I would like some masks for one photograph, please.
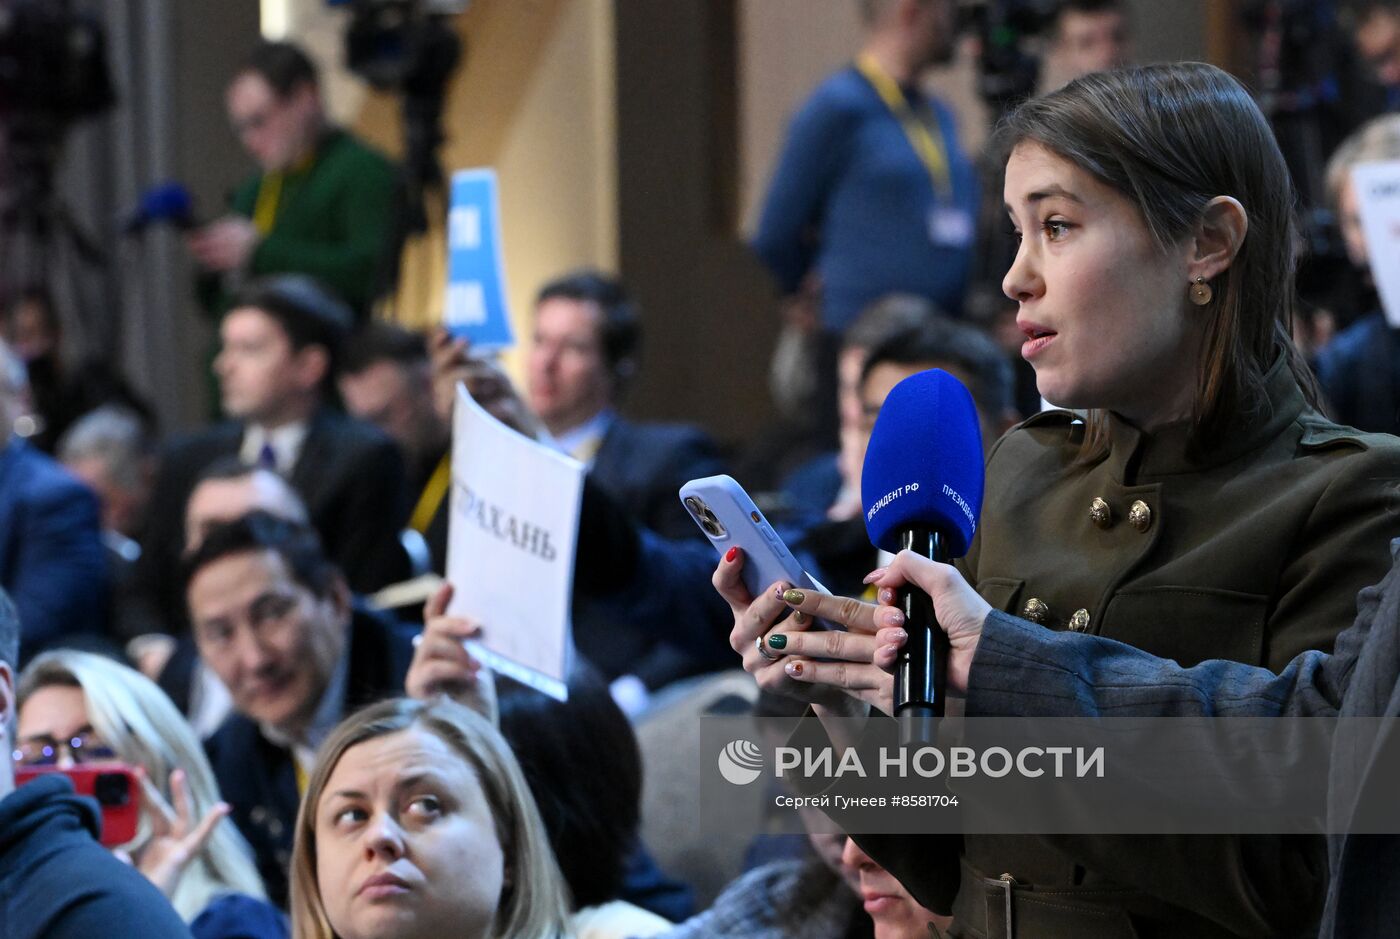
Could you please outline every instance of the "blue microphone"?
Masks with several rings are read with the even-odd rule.
[[[169,223],[182,230],[193,227],[195,223],[192,196],[183,184],[176,182],[168,182],[150,188],[143,193],[137,210],[129,216],[123,228],[124,232],[129,235],[143,232],[150,225],[161,222]]]
[[[895,386],[883,403],[868,445],[862,473],[862,497],[868,534],[874,545],[887,551],[911,550],[942,563],[966,554],[976,530],[984,492],[984,459],[978,414],[969,391],[956,379],[943,370],[931,369],[908,377]],[[902,588],[898,597],[909,638],[898,659],[894,684],[894,714],[903,721],[905,740],[932,740],[932,720],[944,714],[947,638],[935,620],[931,598],[916,588]]]

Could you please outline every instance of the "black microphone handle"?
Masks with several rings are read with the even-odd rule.
[[[907,586],[896,591],[898,604],[905,617],[905,629],[909,638],[897,659],[893,691],[895,716],[901,720],[903,742],[933,742],[935,720],[945,715],[946,668],[949,646],[947,635],[936,621],[931,597],[917,587]],[[900,548],[941,563],[948,562],[947,542],[943,535],[935,530],[915,528],[900,531]]]

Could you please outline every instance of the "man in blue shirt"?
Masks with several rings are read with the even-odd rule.
[[[753,248],[776,277],[784,295],[795,295],[814,271],[820,281],[822,330],[839,333],[873,300],[891,292],[917,293],[953,313],[960,311],[972,250],[979,191],[972,166],[959,146],[951,114],[943,104],[919,91],[917,81],[926,68],[950,59],[955,37],[952,0],[864,0],[861,7],[869,32],[856,62],[824,80],[794,118],[765,203]]]

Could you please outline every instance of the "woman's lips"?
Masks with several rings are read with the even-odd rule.
[[[358,892],[362,896],[372,899],[379,899],[401,895],[409,891],[409,886],[403,879],[388,873],[381,873],[370,878],[362,884]]]
[[[863,909],[870,915],[875,916],[885,911],[890,907],[899,902],[899,898],[893,895],[872,893],[862,893]]]
[[[1022,357],[1028,361],[1041,352],[1059,335],[1054,331],[1035,323],[1020,323],[1020,329],[1027,338],[1023,344],[1021,350]]]

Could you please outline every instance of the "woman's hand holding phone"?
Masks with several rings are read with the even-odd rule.
[[[742,577],[744,554],[737,546],[722,558],[712,578],[713,585],[730,606],[735,618],[729,641],[762,690],[811,703],[837,716],[860,716],[868,706],[892,713],[892,677],[873,663],[879,628],[902,626],[902,614],[892,608],[882,608],[856,600],[792,588],[791,584],[779,581],[756,597],[747,590]],[[848,631],[811,629],[814,614],[799,608],[822,608],[817,615],[845,625]]]

